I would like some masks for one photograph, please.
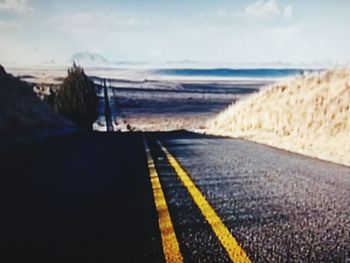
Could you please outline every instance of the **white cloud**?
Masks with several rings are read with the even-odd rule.
[[[157,50],[152,50],[151,52],[151,56],[154,57],[160,57],[161,56],[161,52]]]
[[[277,1],[278,0],[258,0],[258,1],[245,7],[243,11],[243,15],[249,18],[256,19],[267,19],[275,17],[279,17],[291,18],[292,16],[292,6],[280,7]]]
[[[140,39],[146,39],[148,27],[150,23],[144,17],[136,16],[127,13],[97,12],[82,12],[78,13],[57,15],[50,20],[50,26],[55,32],[58,35],[68,38],[71,44],[65,48],[73,52],[82,50],[92,52],[103,53],[107,50],[115,56],[126,57],[126,56],[135,57],[140,53]],[[149,47],[148,41],[142,41],[143,56],[147,53],[151,57],[151,52],[155,47]]]
[[[14,22],[4,21],[0,21],[0,31],[16,30],[17,30],[21,27],[16,23]]]
[[[148,22],[147,22],[126,14],[109,14],[101,13],[95,12],[97,13],[78,13],[67,15],[63,15],[57,16],[52,19],[52,22],[60,29],[67,32],[74,33],[78,31],[106,31],[118,29],[129,28],[136,27],[140,25],[148,25]]]
[[[33,8],[28,5],[28,1],[26,0],[0,0],[0,11],[7,12],[26,13],[31,13],[34,11]]]
[[[218,9],[220,10],[217,10],[217,15],[221,17],[226,17],[228,14],[228,12],[222,9]]]
[[[283,12],[283,16],[287,18],[291,18],[293,14],[293,11],[292,6],[289,5],[289,6],[284,7]]]
[[[295,61],[299,58],[305,56],[305,54],[308,50],[309,46],[308,42],[305,37],[303,27],[300,25],[295,24],[288,26],[270,29],[267,29],[261,32],[260,38],[265,44],[267,49],[266,50],[270,57],[273,57],[277,60],[281,60],[282,57],[285,61]]]

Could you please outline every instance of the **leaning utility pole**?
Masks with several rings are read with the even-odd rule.
[[[111,110],[110,106],[108,93],[108,89],[106,85],[106,79],[103,80],[104,96],[105,114],[106,123],[107,131],[108,132],[112,132],[114,131],[113,126],[111,115]]]

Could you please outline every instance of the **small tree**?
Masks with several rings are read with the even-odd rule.
[[[98,115],[98,98],[95,89],[94,84],[88,77],[84,72],[82,68],[78,66],[74,63],[72,67],[68,69],[68,76],[64,80],[60,88],[57,92],[55,100],[55,108],[60,114],[76,123],[80,126],[85,127],[91,127],[92,124],[96,119]]]

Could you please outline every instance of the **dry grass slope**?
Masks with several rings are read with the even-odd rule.
[[[310,156],[339,163],[350,166],[350,69],[339,69],[288,80],[273,85],[232,105],[208,123],[208,132],[214,134],[242,138],[250,140]]]

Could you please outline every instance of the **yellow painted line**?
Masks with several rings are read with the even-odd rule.
[[[231,233],[227,228],[203,195],[177,160],[169,152],[162,144],[159,140],[157,142],[165,154],[170,164],[174,169],[176,173],[188,191],[199,208],[214,232],[227,252],[231,260],[236,263],[251,263],[251,261],[245,252]]]
[[[182,263],[183,259],[175,233],[169,212],[165,198],[162,188],[155,166],[154,162],[152,158],[148,144],[144,136],[143,139],[147,158],[149,171],[155,202],[156,207],[158,215],[158,221],[161,234],[163,250],[164,256],[167,263]]]

